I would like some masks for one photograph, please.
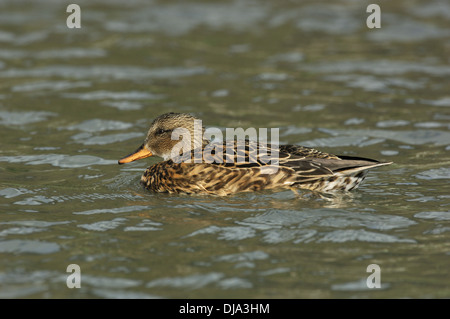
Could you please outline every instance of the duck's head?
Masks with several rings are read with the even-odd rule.
[[[134,152],[118,161],[119,165],[155,155],[163,158],[167,160],[171,158],[171,153],[175,146],[181,142],[185,149],[191,150],[198,146],[201,146],[203,142],[203,136],[204,130],[199,119],[191,115],[183,113],[174,113],[172,112],[161,115],[154,120],[151,124],[143,144]]]

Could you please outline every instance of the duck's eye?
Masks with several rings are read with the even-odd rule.
[[[156,133],[157,135],[161,135],[169,132],[172,130],[167,130],[160,128],[162,129],[158,129]]]

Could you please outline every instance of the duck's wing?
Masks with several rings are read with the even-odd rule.
[[[261,169],[264,174],[269,174],[276,173],[281,171],[292,176],[292,182],[314,180],[326,176],[333,175],[333,171],[324,165],[314,160],[322,158],[320,157],[337,158],[315,150],[311,151],[304,148],[292,146],[263,144],[252,141],[244,140],[246,141],[231,141],[220,143],[211,143],[204,147],[201,154],[197,152],[197,162],[200,163],[200,155],[202,155],[202,163],[208,163],[218,167],[225,167],[234,170],[250,169],[259,171]],[[195,158],[195,152],[192,150],[192,158]],[[290,152],[290,150],[295,150],[295,152]],[[253,174],[258,173],[254,170]]]
[[[252,141],[244,140],[246,141],[231,141],[220,143],[211,143],[203,147],[202,152],[198,152],[192,151],[191,156],[195,164],[195,158],[197,158],[197,163],[207,163],[223,167],[234,169],[274,167],[279,168],[295,176],[295,183],[301,182],[305,182],[338,175],[339,176],[345,175],[376,167],[390,164],[366,158],[335,155],[318,151],[312,148],[294,145],[282,145],[276,146],[268,144],[263,144]]]
[[[253,141],[246,140],[242,141],[232,140],[218,143],[211,142],[200,149],[192,150],[189,158],[195,163],[203,163],[212,164],[224,167],[240,169],[258,167],[269,165],[273,163],[279,157],[278,150],[272,147]]]
[[[335,155],[319,151],[313,148],[303,146],[295,145],[281,145],[279,146],[280,152],[298,156],[298,157],[317,158],[339,159],[339,157]]]

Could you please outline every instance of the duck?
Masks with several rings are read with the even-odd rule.
[[[200,194],[226,196],[243,192],[252,192],[265,190],[302,189],[322,193],[348,192],[357,188],[365,178],[369,169],[392,164],[392,162],[381,162],[373,159],[325,153],[313,148],[297,145],[280,145],[263,143],[247,139],[219,141],[208,138],[200,119],[190,114],[169,112],[161,115],[153,120],[143,143],[132,153],[118,160],[118,164],[123,164],[153,156],[161,157],[163,160],[147,168],[141,177],[140,183],[150,192],[177,194]]]

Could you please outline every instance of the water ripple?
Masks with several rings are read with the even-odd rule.
[[[105,231],[115,229],[124,223],[128,219],[124,218],[116,218],[112,220],[96,222],[89,224],[81,224],[77,226],[88,230],[99,231]]]
[[[224,277],[224,273],[213,272],[205,274],[196,274],[183,277],[168,277],[156,279],[149,282],[146,286],[147,288],[160,287],[187,288],[185,289],[198,289],[206,286],[212,283],[217,282]]]
[[[442,167],[437,169],[432,169],[425,171],[423,171],[415,175],[414,176],[419,179],[429,180],[442,179],[450,179],[450,168],[446,167]]]
[[[324,62],[316,64],[302,65],[301,69],[314,72],[329,73],[341,73],[364,72],[380,75],[395,75],[404,74],[412,72],[423,73],[436,76],[446,76],[450,75],[450,66],[427,64],[418,62],[414,63],[403,61],[376,60],[372,61],[368,60],[364,61],[341,61],[335,62]]]
[[[82,122],[82,123],[65,127],[63,128],[70,130],[80,130],[86,132],[99,132],[107,130],[124,130],[133,127],[133,124],[120,121],[109,120],[95,119],[90,119]]]
[[[198,75],[207,73],[207,69],[203,67],[168,67],[149,69],[131,66],[97,66],[83,67],[79,66],[73,67],[65,65],[59,65],[55,66],[40,67],[33,69],[23,69],[11,68],[0,72],[0,78],[36,77],[40,78],[45,77],[56,77],[76,79],[85,79],[90,80],[94,78],[102,78],[116,80],[127,80],[131,81],[151,79],[162,79],[184,77]]]
[[[20,112],[0,111],[0,124],[7,125],[21,125],[43,121],[47,120],[49,117],[56,116],[58,113],[43,111],[36,111]]]
[[[340,135],[332,138],[321,138],[300,142],[299,144],[313,147],[324,146],[333,147],[347,145],[357,145],[364,141],[369,137],[387,139],[401,142],[406,144],[415,145],[429,144],[432,143],[437,146],[442,145],[450,145],[450,132],[438,130],[406,130],[402,131],[359,129],[354,130],[322,129],[325,132],[334,135]]]
[[[72,156],[60,154],[47,154],[43,155],[33,155],[11,156],[0,156],[0,162],[19,163],[24,163],[28,165],[37,165],[48,164],[59,167],[64,168],[73,168],[84,167],[94,165],[104,165],[117,164],[117,160],[106,160],[96,156],[86,155],[74,155]]]
[[[213,225],[193,232],[185,237],[209,234],[217,234],[217,240],[242,240],[262,235],[262,241],[272,244],[290,241],[294,243],[317,241],[322,242],[364,241],[379,242],[414,242],[414,240],[398,238],[392,235],[372,232],[367,231],[363,229],[346,231],[348,227],[363,227],[380,231],[384,231],[408,227],[417,223],[405,217],[390,215],[373,214],[360,212],[356,213],[345,211],[320,209],[303,211],[275,210],[236,222],[240,226],[233,226],[221,227]],[[343,228],[338,230],[329,231],[329,228]],[[313,229],[308,227],[319,227],[324,230]]]
[[[122,92],[100,91],[92,91],[94,92],[78,93],[67,93],[63,94],[64,97],[71,98],[76,98],[82,100],[102,100],[106,99],[121,100],[156,100],[165,97],[164,95],[160,94],[153,94],[148,92],[128,91]]]
[[[134,206],[118,207],[114,208],[104,209],[98,209],[83,211],[77,212],[73,212],[73,214],[84,215],[102,214],[109,213],[115,214],[120,213],[137,211],[144,210],[151,208],[151,206],[146,206],[136,205]]]
[[[386,243],[404,242],[405,243],[416,243],[416,241],[412,239],[402,239],[392,235],[369,232],[361,229],[359,230],[353,230],[338,230],[328,233],[317,241],[320,242],[332,242],[339,243],[351,241],[375,242]]]
[[[35,240],[19,240],[15,239],[11,240],[0,241],[0,253],[25,253],[44,254],[48,254],[57,252],[60,250],[60,246],[57,244],[52,242],[48,242]]]

